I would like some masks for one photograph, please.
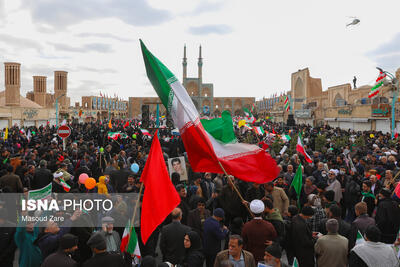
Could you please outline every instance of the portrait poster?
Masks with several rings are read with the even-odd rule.
[[[169,173],[172,180],[173,173],[178,173],[180,177],[180,181],[187,181],[188,179],[187,171],[186,169],[185,158],[183,157],[177,157],[173,158],[169,158],[168,161],[168,165]]]

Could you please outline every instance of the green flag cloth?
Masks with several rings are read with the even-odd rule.
[[[231,114],[227,111],[223,111],[221,115],[221,118],[216,118],[208,120],[206,119],[201,119],[201,122],[205,130],[216,139],[221,142],[225,144],[229,143],[233,143],[237,142],[237,140],[235,136],[233,128],[233,124]]]
[[[291,184],[291,185],[294,189],[295,190],[297,195],[297,199],[299,200],[302,186],[303,182],[302,181],[302,166],[300,163],[299,166],[297,170],[293,180]]]
[[[292,267],[299,267],[299,264],[297,259],[295,256]]]
[[[360,244],[365,243],[365,240],[363,236],[359,230],[358,229],[356,240],[356,245]]]

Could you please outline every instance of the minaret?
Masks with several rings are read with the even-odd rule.
[[[5,105],[8,106],[19,106],[20,104],[20,63],[8,62],[4,62],[5,68]]]
[[[198,65],[198,84],[199,92],[199,96],[202,96],[202,67],[203,63],[202,58],[202,49],[200,44],[199,48],[199,52]],[[202,103],[200,103],[199,102],[200,106],[202,106]],[[199,101],[201,102],[201,100]]]
[[[64,107],[68,104],[66,103],[67,93],[67,76],[68,72],[64,71],[54,71],[54,94],[55,98],[61,97],[58,99],[59,106]]]
[[[199,51],[198,66],[198,78],[201,83],[202,77],[202,67],[203,63],[202,58],[202,49],[200,44]]]
[[[186,43],[184,46],[184,55],[182,64],[183,66],[183,78],[182,82],[184,85],[187,77],[187,64],[186,49]]]
[[[44,107],[46,107],[46,103],[47,83],[47,77],[45,76],[33,76],[33,80],[34,96],[34,102]]]

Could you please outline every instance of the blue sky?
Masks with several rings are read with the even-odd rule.
[[[278,92],[290,90],[290,74],[308,66],[313,77],[321,78],[324,91],[330,86],[351,82],[354,75],[358,77],[358,85],[372,84],[377,75],[376,65],[393,72],[400,66],[400,15],[400,1],[388,0],[377,1],[363,0],[344,1],[292,0],[281,1],[201,0],[186,1],[176,0],[62,0],[2,0],[0,4],[0,62],[15,61],[22,63],[22,95],[32,89],[32,75],[48,75],[48,92],[53,90],[53,70],[65,70],[69,72],[68,89],[73,102],[79,101],[82,95],[105,93],[126,98],[130,96],[156,96],[146,76],[138,40],[142,38],[150,50],[161,60],[181,79],[182,67],[183,45],[187,44],[189,76],[197,76],[198,45],[203,46],[203,81],[214,83],[215,96],[248,96],[263,97]],[[355,15],[362,23],[353,27],[346,27]],[[4,89],[4,68],[0,67],[0,88]]]

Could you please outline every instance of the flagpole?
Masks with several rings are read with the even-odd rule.
[[[143,188],[143,183],[141,183],[138,195],[138,199],[135,205],[134,212],[133,210],[133,215],[131,219],[129,229],[129,233],[131,233],[133,228],[134,228],[134,222],[136,215],[140,200],[140,198]],[[130,238],[126,246],[127,246],[128,248],[129,244]]]
[[[237,188],[232,180],[230,175],[228,175],[226,171],[220,161],[218,161],[218,163],[225,174],[231,183],[234,189],[238,195],[242,202],[242,203],[246,208],[252,217],[254,217],[254,215],[249,208],[248,205],[245,204],[245,201],[242,196],[240,192]]]
[[[141,183],[139,191],[138,199],[135,205],[134,212],[133,210],[133,215],[131,221],[131,228],[133,227],[134,223],[134,219],[136,216],[137,211],[139,204],[140,200],[140,196],[142,192],[143,188],[143,183]]]

